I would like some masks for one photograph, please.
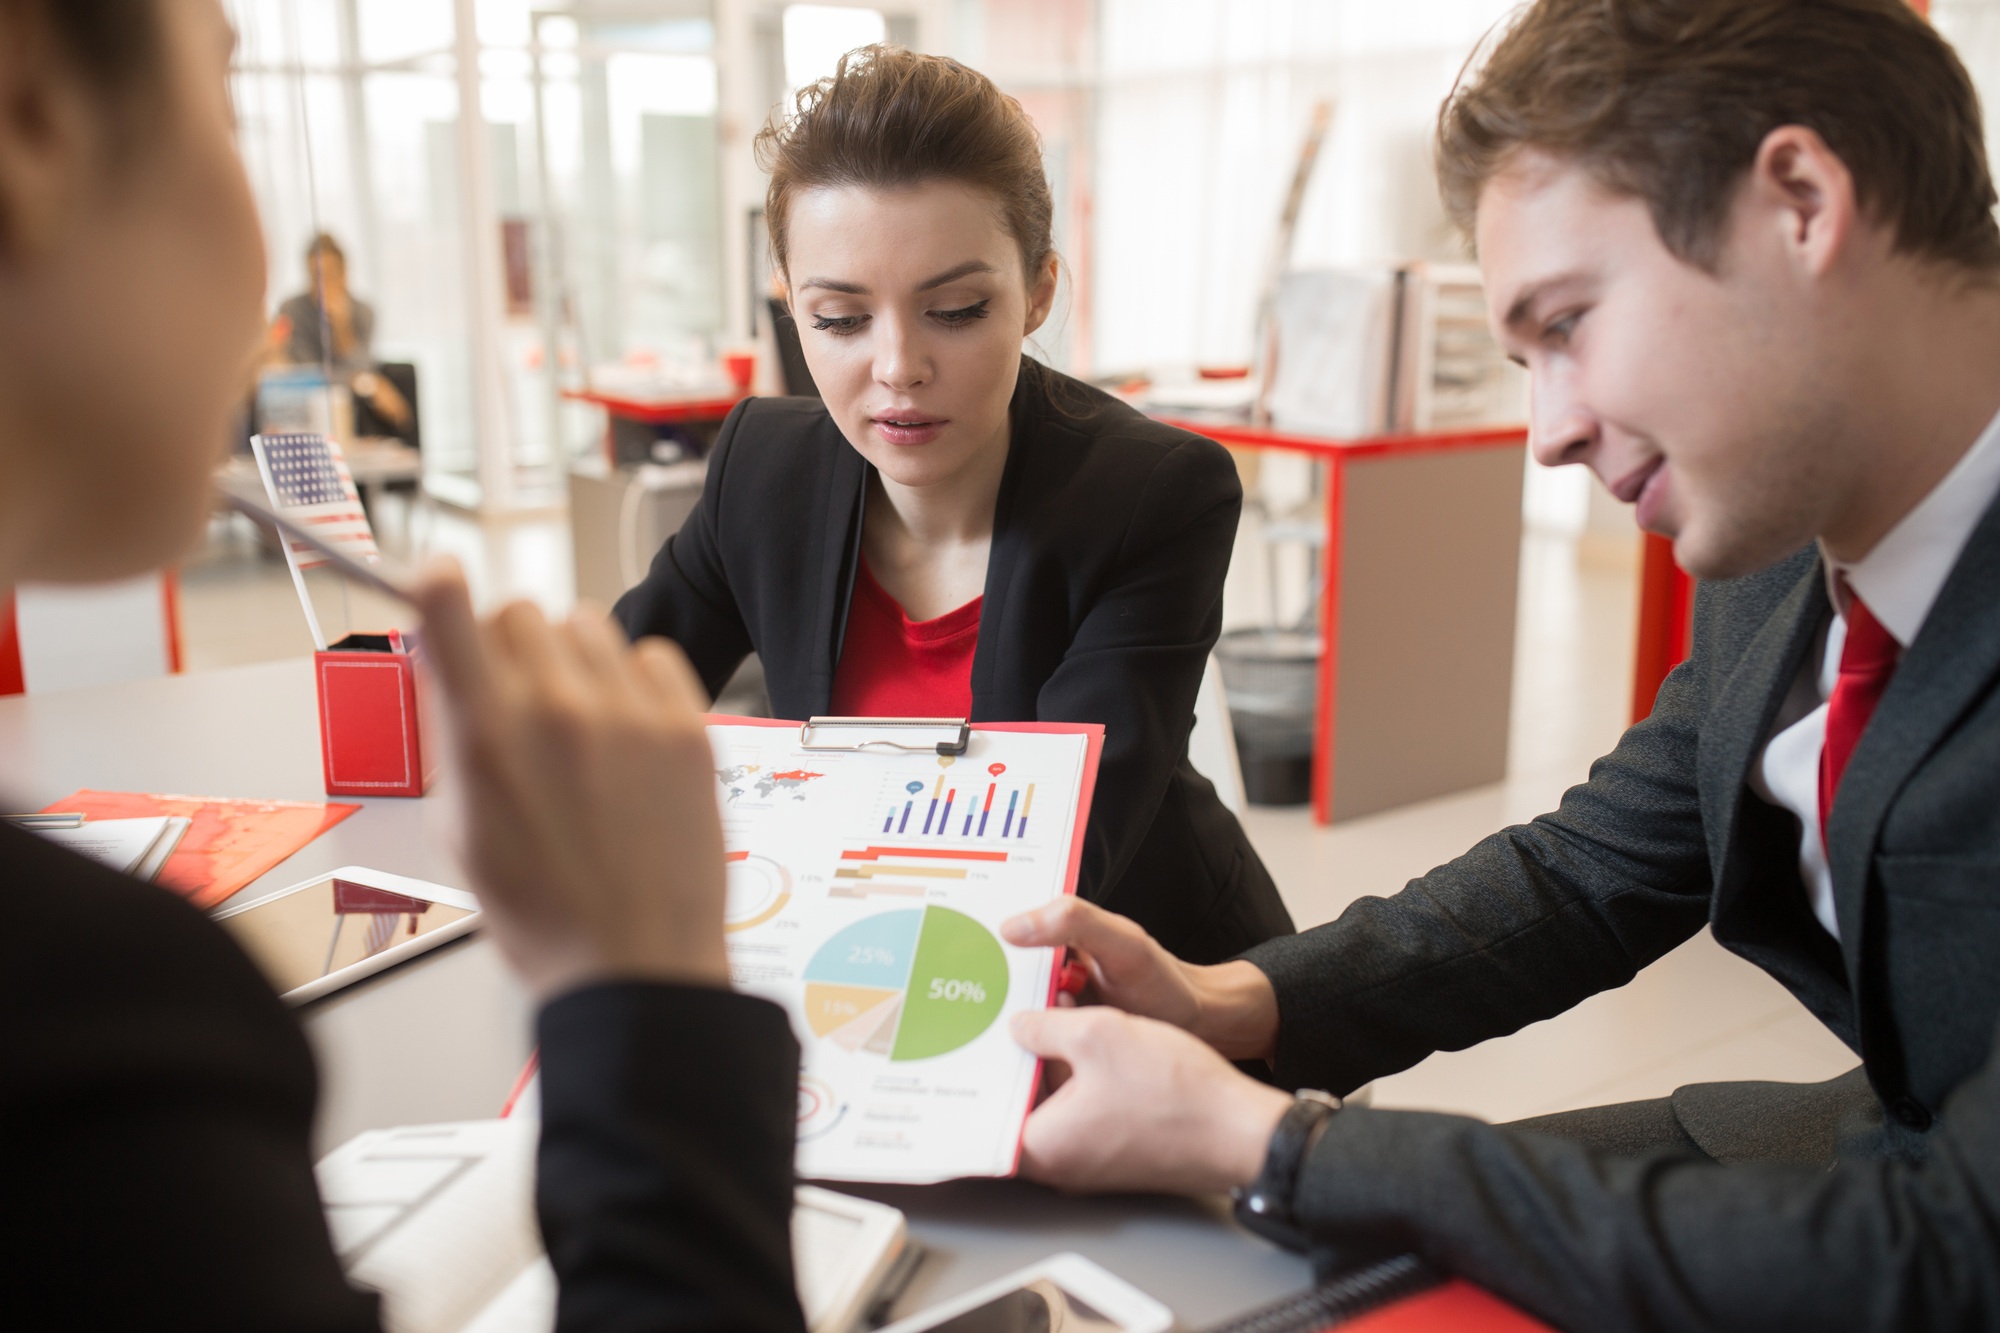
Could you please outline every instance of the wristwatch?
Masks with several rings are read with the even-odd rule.
[[[1294,1196],[1301,1167],[1312,1148],[1343,1104],[1341,1098],[1320,1089],[1301,1089],[1272,1134],[1262,1171],[1254,1181],[1233,1191],[1235,1215],[1246,1228],[1286,1248],[1303,1252],[1310,1242],[1294,1219]]]

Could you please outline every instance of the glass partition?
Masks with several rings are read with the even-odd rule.
[[[301,296],[312,306],[306,246],[321,233],[338,241],[355,307],[368,313],[368,358],[408,369],[426,492],[449,503],[498,512],[560,503],[564,466],[593,443],[599,419],[562,395],[593,380],[602,368],[712,367],[724,324],[714,24],[707,0],[623,0],[615,6],[542,0],[225,0],[240,37],[234,83],[242,144],[271,245],[272,361],[284,361],[283,303]],[[473,123],[462,124],[461,109],[475,99]]]

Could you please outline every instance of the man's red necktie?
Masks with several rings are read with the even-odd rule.
[[[1835,686],[1830,697],[1819,774],[1819,813],[1823,846],[1829,813],[1850,758],[1898,664],[1902,647],[1858,597],[1850,597],[1846,615],[1847,632]]]

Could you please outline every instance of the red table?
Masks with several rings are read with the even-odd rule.
[[[696,426],[720,423],[748,392],[732,389],[724,393],[707,393],[683,396],[641,397],[584,389],[561,391],[565,400],[591,404],[604,409],[608,419],[605,443],[608,463],[615,468],[619,462],[615,442],[618,422],[623,421],[649,428],[661,426]]]
[[[1527,436],[1526,426],[1341,440],[1180,419],[1166,421],[1234,448],[1282,451],[1314,457],[1329,466],[1317,715],[1312,788],[1315,819],[1323,824],[1504,777],[1520,530],[1520,481]],[[1429,709],[1402,698],[1377,706],[1384,676],[1399,671],[1425,677],[1411,686],[1440,696]],[[1432,497],[1445,513],[1414,513],[1398,537],[1394,515],[1353,508],[1361,491],[1372,505]],[[1343,679],[1343,629],[1367,637],[1361,681]],[[1379,464],[1403,465],[1428,458],[1450,467],[1457,477],[1435,468],[1406,473],[1395,492],[1380,485]],[[1384,635],[1384,608],[1422,596],[1434,598],[1433,613],[1409,616]],[[1400,664],[1381,650],[1405,648]],[[1439,550],[1462,536],[1463,550]]]
[[[1636,723],[1649,715],[1664,678],[1691,653],[1694,580],[1675,563],[1671,539],[1647,532],[1644,536],[1631,720]]]

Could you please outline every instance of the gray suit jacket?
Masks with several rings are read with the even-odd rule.
[[[1708,924],[1718,942],[1774,975],[1860,1057],[1873,1092],[1831,1168],[1770,1162],[1726,1166],[1682,1152],[1621,1159],[1547,1137],[1445,1115],[1353,1109],[1337,1117],[1307,1165],[1300,1188],[1301,1219],[1327,1240],[1400,1241],[1573,1329],[2000,1327],[2000,770],[2000,505],[1983,518],[1854,753],[1827,825],[1841,943],[1812,919],[1796,866],[1796,819],[1750,793],[1745,781],[1783,699],[1831,610],[1812,550],[1754,577],[1703,586],[1697,599],[1694,654],[1664,684],[1655,707],[1551,814],[1499,833],[1388,899],[1363,899],[1327,927],[1261,945],[1246,955],[1273,979],[1281,1012],[1277,1075],[1286,1085],[1348,1089],[1424,1057],[1512,1032],[1624,981]]]

